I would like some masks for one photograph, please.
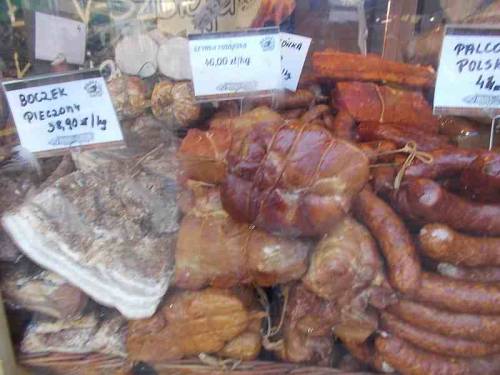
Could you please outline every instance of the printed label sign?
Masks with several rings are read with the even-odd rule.
[[[500,28],[485,28],[474,26],[447,26],[442,48],[434,99],[434,112],[438,114],[443,113],[467,115],[477,113],[477,109],[500,109]]]
[[[254,93],[277,90],[281,88],[281,64],[280,41],[278,29],[274,28],[231,33],[214,33],[190,35],[189,47],[195,95],[200,98],[213,98],[218,96],[231,97],[240,97]]]
[[[82,71],[9,82],[3,83],[6,96],[22,146],[32,152],[42,156],[54,155],[54,150],[63,151],[72,147],[81,148],[123,145],[123,135],[104,80],[98,71]]]
[[[42,60],[53,61],[59,56],[63,56],[68,63],[80,65],[84,63],[86,42],[86,27],[84,23],[67,18],[36,12],[35,17],[35,58]]]
[[[286,33],[280,33],[281,40],[282,72],[283,88],[290,89],[288,90],[296,91],[303,67],[309,48],[311,42],[311,38],[303,37],[303,36]]]

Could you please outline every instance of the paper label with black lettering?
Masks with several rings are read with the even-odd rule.
[[[277,28],[269,28],[230,33],[212,33],[189,35],[190,58],[193,77],[194,92],[198,99],[210,99],[239,97],[270,92],[281,89],[281,58],[279,33]]]
[[[35,58],[41,60],[52,61],[59,57],[63,57],[67,63],[80,65],[84,63],[87,37],[86,25],[82,22],[67,18],[54,15],[37,12],[35,14]]]
[[[434,113],[439,114],[475,115],[480,110],[490,113],[500,109],[500,28],[458,25],[460,26],[448,26],[445,31],[434,97]]]
[[[285,33],[280,33],[281,43],[282,67],[282,73],[283,87],[292,91],[296,91],[303,67],[309,48],[311,42],[311,38],[293,34]]]
[[[71,148],[82,149],[101,147],[116,147],[124,144],[122,131],[104,80],[98,71],[87,71],[75,72],[31,78],[24,80],[4,82],[3,85],[11,112],[22,146],[38,156],[50,156],[63,153]]]

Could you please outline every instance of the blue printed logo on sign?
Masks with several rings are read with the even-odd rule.
[[[102,95],[102,89],[101,85],[97,81],[93,80],[85,84],[84,88],[91,98],[92,97],[101,97]]]
[[[273,51],[275,48],[275,42],[273,37],[266,37],[262,39],[260,43],[261,46],[263,51]]]

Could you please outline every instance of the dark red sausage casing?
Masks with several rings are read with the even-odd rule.
[[[419,328],[448,336],[491,343],[500,342],[500,316],[471,314],[455,313],[420,303],[404,299],[401,299],[398,303],[388,307],[387,310],[399,318]]]
[[[417,218],[424,222],[431,223],[441,223],[446,224],[456,230],[483,235],[500,235],[500,205],[475,203],[469,201],[449,192],[437,183],[432,180],[426,179],[407,179],[404,188],[412,213],[412,218]]]
[[[500,267],[479,267],[475,268],[465,267],[458,266],[447,263],[439,263],[437,266],[437,270],[441,275],[460,280],[488,283],[493,282],[500,282]]]
[[[500,237],[475,237],[462,234],[443,224],[429,224],[422,228],[419,235],[419,240],[422,251],[429,257],[437,261],[466,266],[470,267],[491,266],[500,266]]]
[[[416,347],[396,336],[392,335],[387,337],[378,337],[375,342],[376,351],[383,362],[383,367],[388,365],[404,375],[492,375],[498,375],[500,371],[500,355],[495,355],[478,358],[461,358],[445,356],[423,350]]]
[[[476,200],[484,202],[498,202],[500,199],[500,154],[491,152],[483,152],[483,154],[479,157],[465,169],[461,177],[461,183],[466,193]]]
[[[369,190],[365,188],[359,195],[354,204],[354,211],[359,219],[369,228],[372,234],[376,239],[384,255],[387,262],[389,274],[389,281],[393,287],[403,293],[412,294],[419,288],[421,268],[412,239],[404,224],[396,213],[382,200]]]
[[[500,314],[500,285],[496,284],[471,282],[453,279],[439,275],[426,272],[422,272],[421,286],[415,295],[416,300],[447,310],[461,313],[480,314]]]
[[[399,319],[390,313],[384,312],[381,315],[381,328],[397,336],[422,349],[444,355],[463,357],[475,357],[488,355],[500,352],[500,344],[492,344],[446,336],[416,327]]]
[[[433,162],[428,164],[418,160],[406,170],[405,175],[407,176],[434,179],[447,177],[460,176],[464,169],[470,165],[481,154],[478,150],[451,148],[446,148],[444,149],[440,149],[429,152],[433,159]]]

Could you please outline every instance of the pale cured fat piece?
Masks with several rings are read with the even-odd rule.
[[[153,315],[168,287],[173,270],[173,253],[178,225],[177,187],[176,182],[177,165],[174,154],[167,146],[157,148],[144,159],[140,156],[124,161],[112,161],[87,171],[77,171],[58,180],[14,209],[4,214],[2,220],[3,227],[17,246],[36,263],[60,275],[101,304],[116,308],[128,319],[138,319]]]

